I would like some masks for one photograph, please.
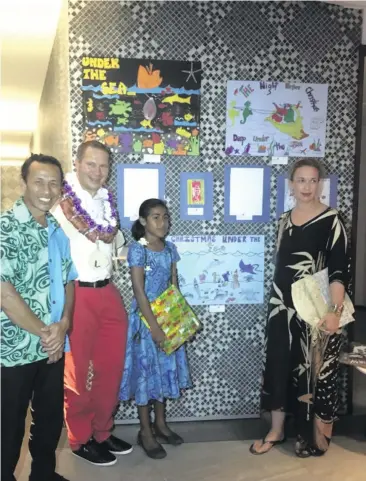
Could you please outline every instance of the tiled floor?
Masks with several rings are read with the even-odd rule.
[[[189,443],[177,448],[167,447],[168,455],[166,459],[158,461],[150,460],[137,446],[132,454],[119,458],[118,464],[112,467],[98,468],[88,464],[74,457],[62,442],[58,457],[59,471],[71,481],[310,481],[366,481],[366,442],[343,437],[336,437],[327,456],[302,460],[294,457],[291,440],[282,447],[274,449],[265,456],[253,456],[248,451],[251,441],[230,441]],[[29,470],[29,457],[25,449],[17,471],[18,481],[26,481]]]
[[[178,448],[167,447],[168,457],[160,461],[150,460],[136,445],[132,454],[119,458],[117,466],[105,468],[97,468],[82,461],[73,456],[68,448],[64,431],[60,442],[58,457],[59,472],[71,481],[366,481],[366,376],[354,371],[353,392],[354,415],[342,417],[335,427],[336,435],[326,456],[302,460],[295,457],[292,450],[292,440],[264,456],[254,456],[249,453],[248,449],[253,439],[265,434],[267,428],[265,424],[257,419],[229,421],[217,421],[177,423],[171,426],[184,437],[186,444]],[[28,481],[30,461],[25,442],[16,472],[18,481]],[[354,340],[366,344],[366,310],[358,311]],[[134,444],[138,429],[136,425],[117,426],[115,434]],[[294,434],[289,422],[288,431],[289,436]]]

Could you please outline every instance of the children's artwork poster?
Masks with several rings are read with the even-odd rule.
[[[270,81],[228,81],[227,92],[226,155],[316,157],[324,157],[325,153],[326,123],[328,88],[328,84],[320,84],[286,83]]]
[[[284,175],[279,175],[277,178],[277,219],[283,213],[293,209],[295,206],[296,201],[292,193],[289,179]],[[337,207],[337,194],[338,176],[333,174],[328,176],[319,183],[319,198],[322,203],[328,206],[335,208]]]
[[[82,83],[84,118],[84,140],[97,140],[105,144],[114,152],[162,155],[199,155],[199,130],[201,75],[201,63],[181,61],[83,57],[82,62]]]
[[[183,295],[191,305],[255,304],[262,304],[264,297],[264,236],[249,235],[201,236],[186,236],[176,235],[169,238],[176,245],[181,259],[178,265],[178,280],[180,289]]]
[[[180,201],[180,216],[182,220],[211,220],[213,217],[213,174],[210,172],[182,172],[180,175],[181,190]]]
[[[204,180],[196,178],[197,179],[187,179],[187,203],[190,205],[203,205],[205,200],[205,189]]]

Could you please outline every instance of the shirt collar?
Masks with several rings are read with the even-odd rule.
[[[32,227],[37,228],[45,228],[39,224],[33,217],[24,201],[24,197],[21,197],[14,203],[13,208],[13,212],[14,216],[18,221],[20,223],[29,223]],[[56,219],[50,214],[46,214],[47,225],[50,229],[50,234],[60,227],[60,226]]]
[[[65,179],[70,185],[76,194],[80,199],[91,200],[105,200],[106,196],[108,193],[107,189],[102,187],[98,190],[94,196],[93,196],[88,192],[81,186],[76,173],[74,172],[66,174]]]
[[[31,214],[29,210],[24,201],[24,197],[20,197],[14,204],[13,207],[13,212],[14,216],[18,221],[20,223],[33,223],[36,225],[38,225],[34,218]]]

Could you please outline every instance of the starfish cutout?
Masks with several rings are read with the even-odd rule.
[[[191,62],[191,66],[189,71],[185,70],[182,70],[183,73],[187,73],[188,75],[188,76],[185,81],[186,82],[188,82],[191,77],[192,77],[195,83],[197,83],[196,76],[195,78],[195,73],[201,72],[202,70],[203,69],[193,70],[193,62]]]

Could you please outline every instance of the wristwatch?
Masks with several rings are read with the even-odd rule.
[[[341,305],[335,304],[331,305],[330,310],[329,308],[329,313],[333,313],[337,315],[339,317],[341,317],[343,310],[344,307],[343,302]]]

